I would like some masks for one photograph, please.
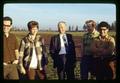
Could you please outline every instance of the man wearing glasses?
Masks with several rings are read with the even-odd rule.
[[[12,28],[12,19],[9,17],[4,17],[3,20],[3,31],[4,33],[3,38],[4,38],[3,42],[4,40],[3,45],[3,49],[4,47],[3,52],[4,52],[3,55],[3,63],[4,71],[3,69],[4,73],[4,79],[10,79],[15,80],[19,79],[17,68],[18,60],[19,57],[17,56],[19,55],[18,50],[18,43],[16,39],[15,35],[10,33],[10,29]]]
[[[115,63],[114,65],[115,60],[115,56],[113,56],[113,55],[115,48],[115,42],[114,38],[109,35],[108,36],[108,32],[110,28],[110,26],[107,22],[103,21],[102,22],[98,24],[98,30],[100,33],[100,35],[96,38],[95,39],[93,43],[91,49],[92,47],[92,51],[94,55],[94,57],[96,68],[96,80],[102,80],[115,79]]]

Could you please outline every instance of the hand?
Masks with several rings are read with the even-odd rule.
[[[20,73],[24,74],[25,76],[26,72],[25,69],[22,65],[20,68]]]
[[[9,65],[7,63],[3,63],[3,65]]]
[[[14,60],[12,64],[18,64],[18,60]]]

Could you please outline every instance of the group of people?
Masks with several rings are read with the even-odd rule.
[[[38,79],[42,80],[46,80],[47,79],[46,70],[48,62],[48,53],[45,44],[44,38],[39,35],[38,33],[39,27],[39,23],[36,21],[29,21],[27,25],[29,33],[23,38],[22,39],[19,46],[16,38],[14,34],[10,33],[10,29],[12,28],[12,18],[6,16],[6,17],[3,18],[3,33],[4,31],[3,39],[4,43],[3,47],[4,47],[3,63],[3,67],[4,79],[11,79],[16,80],[20,79],[19,77],[19,73],[25,75],[26,75],[27,79],[32,80]],[[91,74],[91,78],[95,77],[97,79],[95,80],[100,80],[115,79],[116,77],[116,69],[115,64],[116,60],[114,52],[115,52],[115,42],[114,38],[109,35],[108,33],[110,26],[107,22],[103,21],[98,24],[98,26],[95,24],[97,23],[93,20],[89,20],[85,22],[87,31],[82,37],[81,48],[80,47],[82,57],[80,63],[80,75],[81,80],[88,80],[89,76],[89,72]],[[49,49],[49,53],[53,61],[53,68],[57,69],[58,80],[75,80],[75,76],[76,58],[75,45],[73,37],[71,34],[66,33],[67,27],[67,26],[66,22],[62,21],[61,20],[58,24],[58,32],[60,33],[51,37]],[[97,27],[97,29],[96,30],[96,25]]]

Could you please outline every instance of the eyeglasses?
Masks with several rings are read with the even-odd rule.
[[[2,25],[5,27],[10,27],[12,25]]]
[[[101,32],[102,30],[105,31],[108,29],[100,29]]]

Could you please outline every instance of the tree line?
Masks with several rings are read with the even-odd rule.
[[[73,26],[75,25],[70,25],[68,26],[68,30],[69,32],[73,32],[76,31],[74,32],[85,31],[86,29],[86,25],[85,24],[81,27],[77,25]],[[14,27],[10,30],[15,31],[27,31],[27,29],[26,28],[22,28],[17,26],[12,26]],[[115,21],[109,25],[111,26],[110,30],[112,31],[116,31],[116,21]],[[50,29],[52,28],[50,28],[47,30],[39,30],[42,31],[54,31]],[[98,23],[97,24],[98,26]],[[97,27],[96,26],[96,28],[97,28]],[[81,29],[83,30],[80,30]]]

